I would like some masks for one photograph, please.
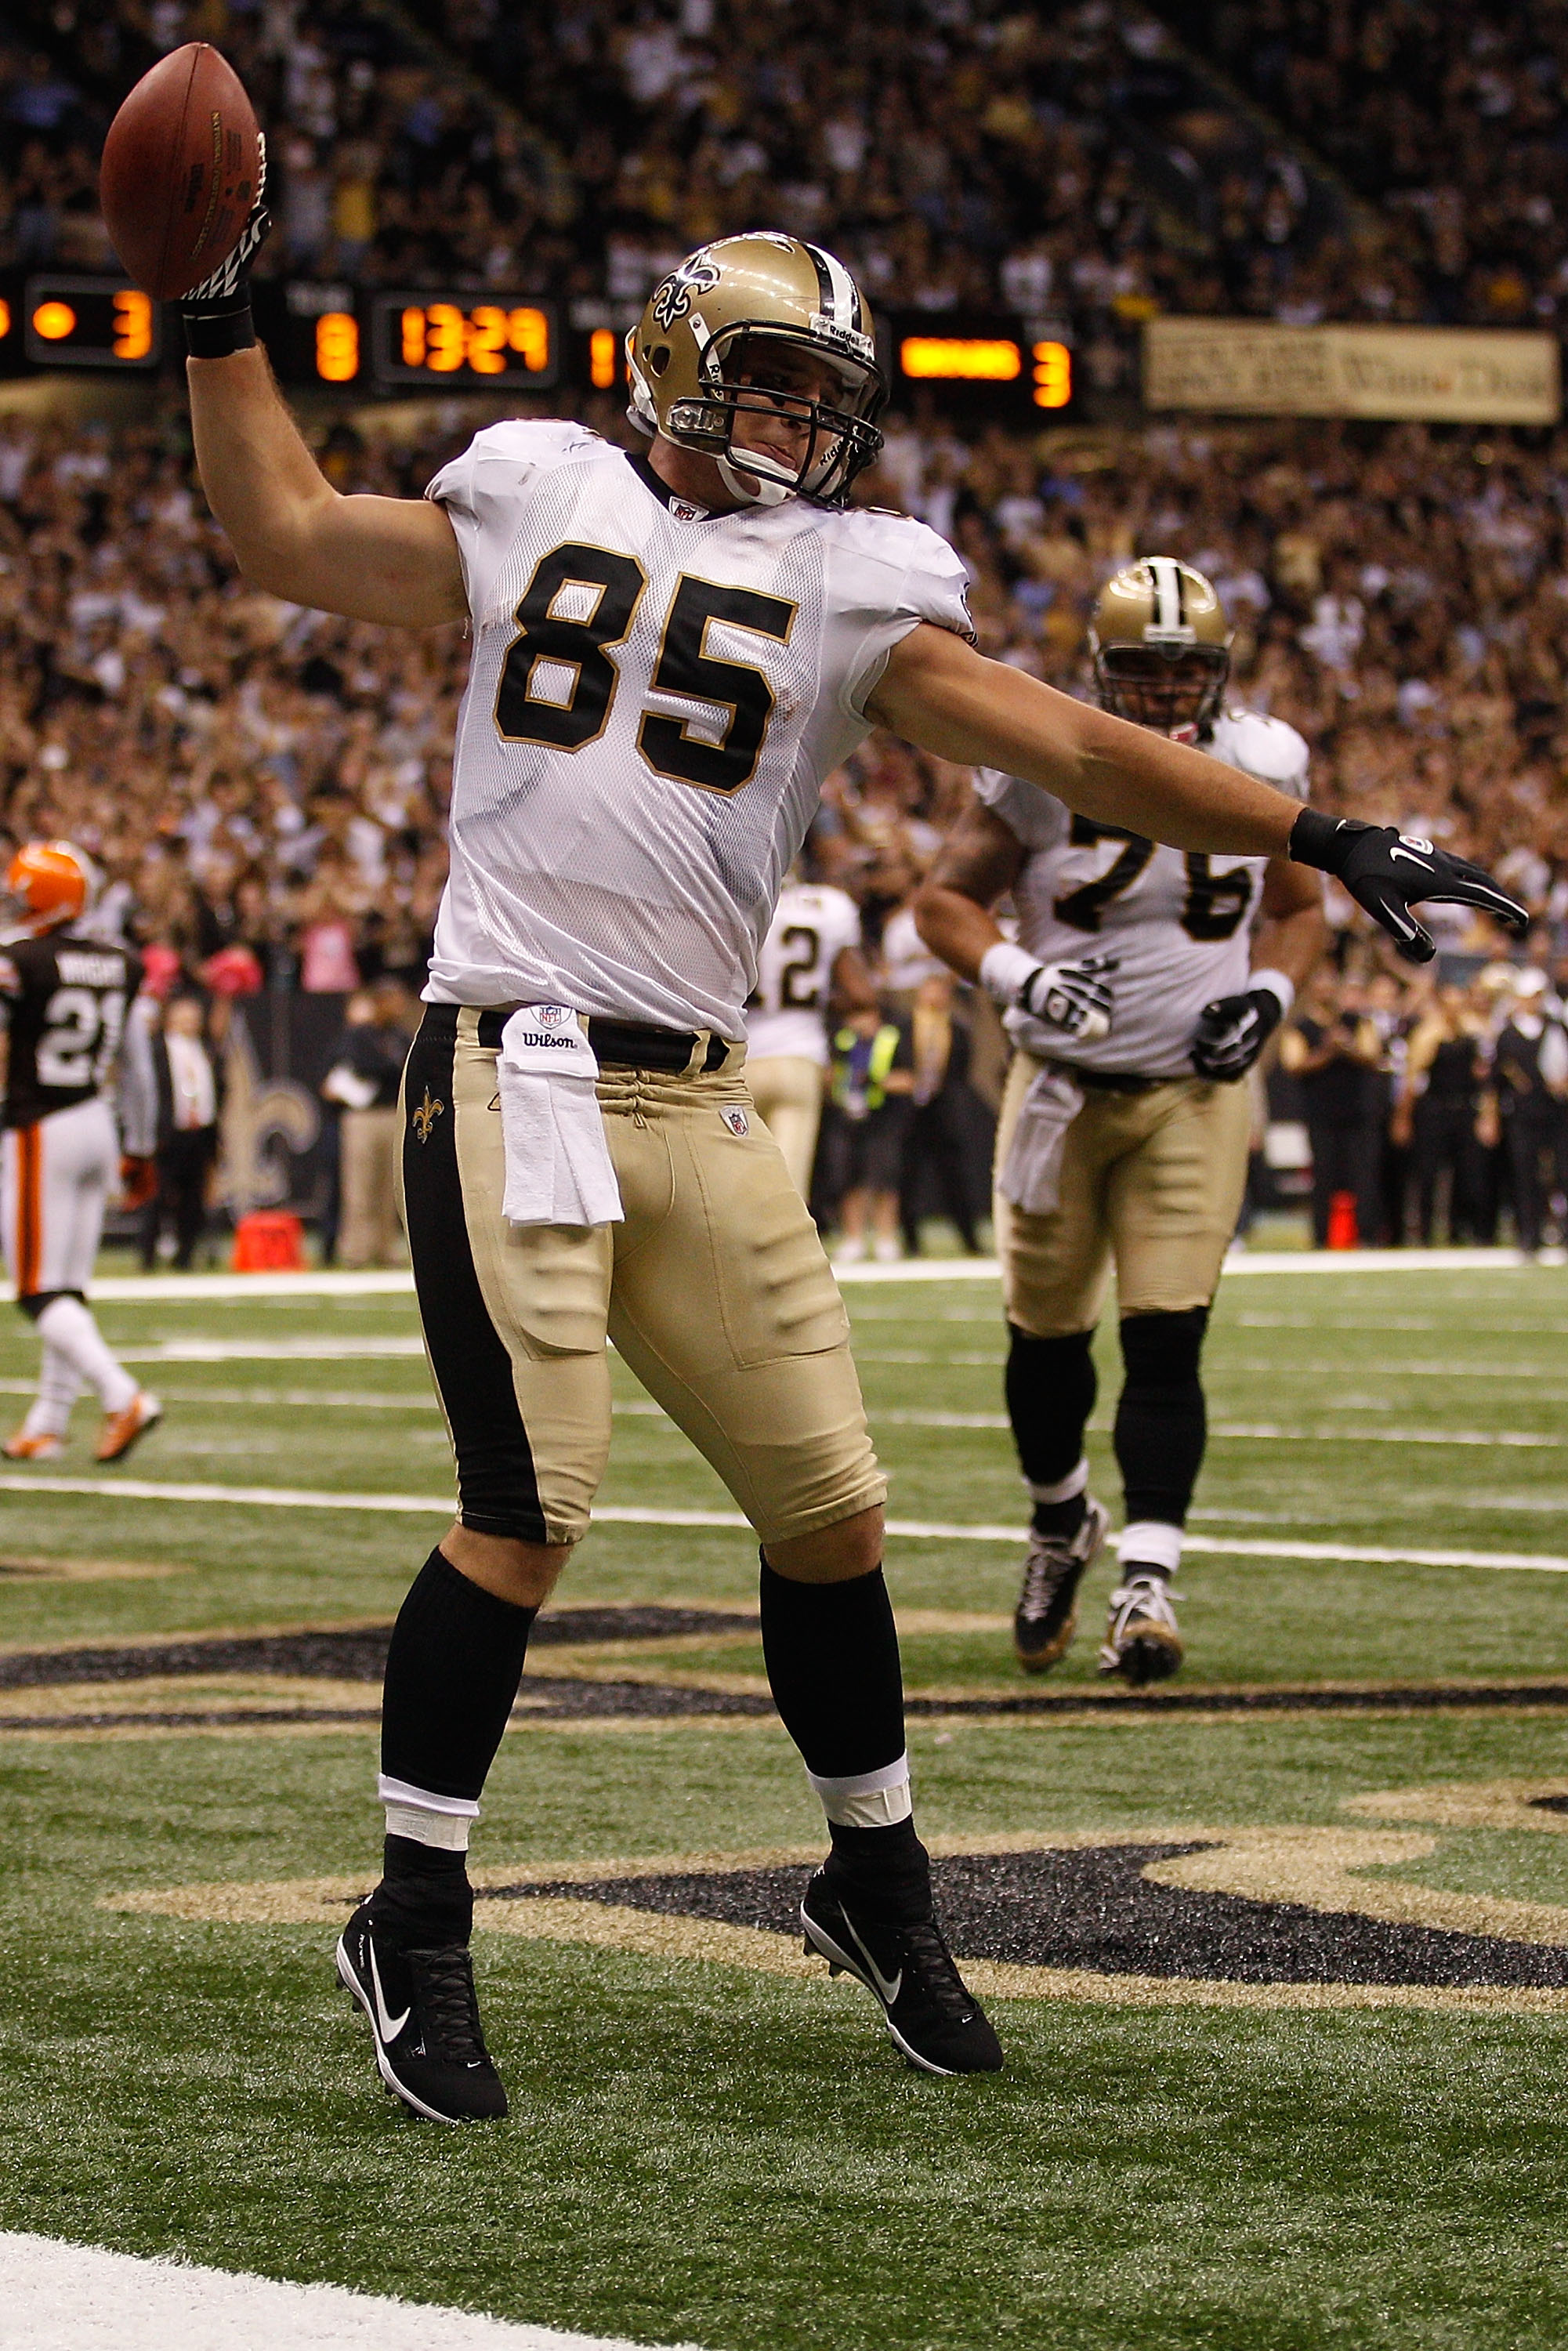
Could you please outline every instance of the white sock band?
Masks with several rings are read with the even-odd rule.
[[[1176,1574],[1181,1563],[1184,1531],[1165,1521],[1138,1521],[1128,1524],[1116,1539],[1124,1578],[1131,1566],[1152,1567],[1168,1577]]]
[[[386,1834],[416,1842],[426,1846],[459,1852],[468,1851],[472,1823],[468,1817],[434,1813],[422,1808],[389,1802],[385,1807]]]
[[[1089,1475],[1089,1465],[1086,1458],[1082,1458],[1077,1465],[1065,1479],[1052,1485],[1038,1484],[1026,1480],[1027,1490],[1036,1503],[1051,1504],[1064,1502],[1086,1491]]]
[[[106,1414],[123,1412],[138,1393],[138,1383],[115,1359],[100,1334],[92,1313],[79,1299],[61,1295],[51,1301],[37,1320],[40,1336],[51,1343],[85,1383],[96,1390]]]
[[[907,1751],[891,1764],[867,1773],[844,1777],[828,1777],[807,1771],[807,1777],[821,1802],[826,1818],[833,1824],[867,1828],[892,1826],[913,1816]]]
[[[480,1807],[478,1801],[447,1796],[428,1791],[382,1773],[378,1776],[378,1796],[382,1803],[408,1806],[429,1813],[472,1820],[479,1818]]]

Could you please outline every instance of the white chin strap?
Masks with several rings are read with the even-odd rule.
[[[731,495],[745,503],[769,507],[779,506],[796,492],[796,485],[784,483],[762,473],[742,472],[731,457],[716,455],[715,461],[721,478]]]

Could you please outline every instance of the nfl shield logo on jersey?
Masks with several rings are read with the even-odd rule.
[[[723,1123],[735,1136],[744,1139],[748,1136],[749,1129],[747,1115],[745,1110],[737,1106],[727,1106],[720,1109],[719,1114]]]

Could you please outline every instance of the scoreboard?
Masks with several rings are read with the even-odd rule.
[[[13,371],[26,364],[47,368],[68,366],[144,371],[157,370],[162,352],[162,307],[121,279],[104,277],[37,275],[0,291],[0,362]]]
[[[430,286],[384,291],[272,277],[252,286],[257,330],[282,381],[294,386],[332,386],[375,397],[420,391],[549,393],[562,386],[613,392],[626,380],[621,335],[600,310],[592,326],[564,322],[559,307],[529,291]],[[1069,329],[1012,317],[924,312],[894,314],[883,323],[881,354],[895,408],[934,404],[975,424],[992,420],[1016,428],[1068,419],[1078,392]],[[169,311],[120,277],[40,274],[0,277],[0,375],[68,367],[149,373],[183,361],[183,332]]]

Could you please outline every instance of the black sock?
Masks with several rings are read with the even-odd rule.
[[[1073,1496],[1056,1503],[1035,1502],[1031,1510],[1030,1524],[1033,1531],[1044,1536],[1069,1540],[1078,1532],[1087,1514],[1087,1487]]]
[[[515,1701],[536,1610],[501,1600],[459,1573],[438,1550],[431,1554],[404,1600],[389,1645],[383,1691],[382,1771],[386,1777],[440,1796],[477,1801]]]
[[[905,1751],[901,1664],[892,1608],[882,1569],[839,1583],[811,1585],[779,1575],[763,1558],[760,1572],[762,1639],[768,1678],[778,1709],[810,1774],[822,1779],[847,1779],[876,1771],[898,1761]],[[866,1909],[892,1917],[930,1916],[928,1861],[910,1820],[885,1826],[855,1828],[830,1821],[832,1854],[829,1867],[841,1893],[852,1888]]]
[[[384,1840],[382,1880],[375,1894],[375,1915],[380,1928],[405,1946],[435,1948],[470,1941],[474,1896],[466,1876],[466,1855],[461,1852],[432,1847],[402,1836],[388,1834]]]
[[[1126,1376],[1114,1424],[1113,1443],[1124,1482],[1127,1522],[1149,1520],[1183,1527],[1204,1456],[1207,1432],[1206,1406],[1199,1372],[1208,1309],[1129,1315],[1120,1325]]]
[[[1005,1382],[1007,1401],[1022,1473],[1030,1487],[1060,1485],[1082,1460],[1084,1430],[1097,1397],[1097,1376],[1092,1354],[1093,1331],[1041,1338],[1009,1324],[1009,1350]],[[1087,1510],[1086,1489],[1060,1501],[1034,1502],[1031,1526],[1040,1534],[1070,1539],[1082,1525]]]

